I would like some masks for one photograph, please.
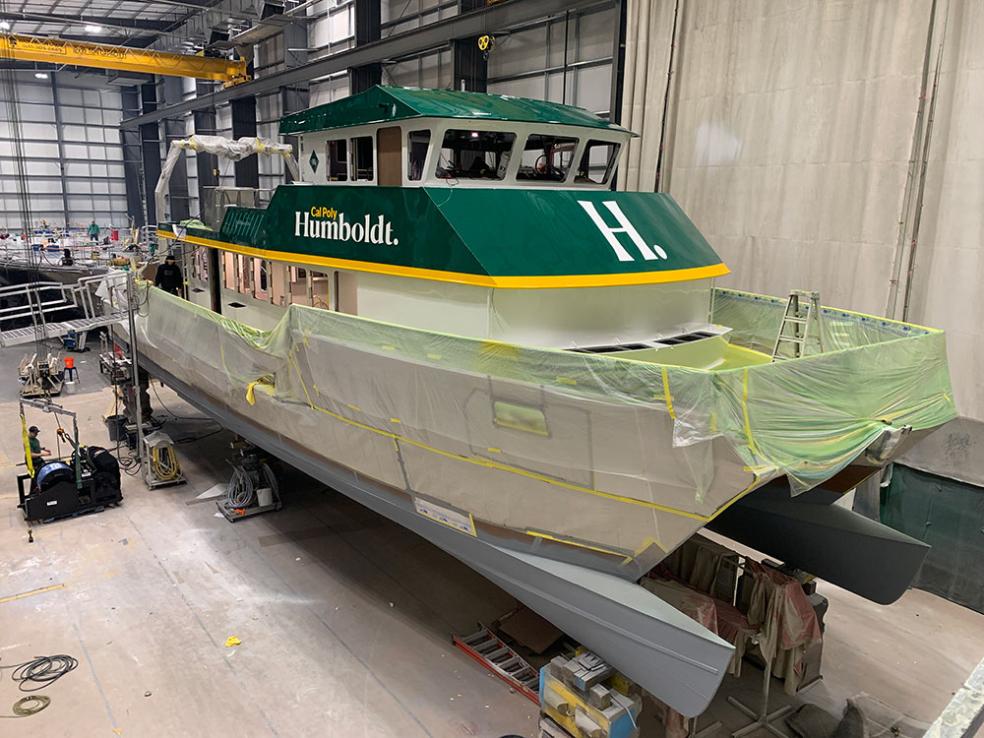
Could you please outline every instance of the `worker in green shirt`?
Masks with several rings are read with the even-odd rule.
[[[43,457],[51,454],[50,450],[42,446],[38,437],[40,430],[37,426],[31,426],[28,430],[32,465],[35,471],[45,463]]]
[[[94,241],[98,241],[100,232],[100,228],[94,219],[88,228],[88,235],[90,239]]]

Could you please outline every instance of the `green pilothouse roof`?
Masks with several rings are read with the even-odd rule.
[[[287,135],[418,118],[439,118],[534,123],[574,126],[629,133],[627,130],[581,108],[556,103],[502,95],[444,90],[374,86],[367,91],[284,117],[280,122],[280,135]]]

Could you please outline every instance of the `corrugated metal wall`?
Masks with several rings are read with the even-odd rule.
[[[36,80],[31,71],[16,71],[21,140],[27,165],[28,187],[33,217],[36,222],[43,219],[53,225],[64,226],[68,203],[67,221],[71,226],[86,227],[94,218],[102,227],[127,224],[125,189],[119,131],[122,109],[119,89],[102,82],[99,88],[57,72],[57,92],[61,125],[57,125],[53,97],[52,80]],[[7,229],[21,228],[17,172],[7,100],[0,104],[0,227]],[[61,153],[64,157],[64,172],[61,166]]]

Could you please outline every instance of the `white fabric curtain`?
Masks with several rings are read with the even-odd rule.
[[[664,146],[661,188],[674,196],[733,271],[722,284],[780,296],[795,288],[819,289],[823,302],[946,329],[956,401],[964,420],[929,440],[917,466],[978,483],[984,482],[984,466],[971,460],[984,457],[984,302],[979,295],[984,278],[984,73],[984,4],[977,0],[840,0],[629,0],[622,124],[643,136],[630,145],[619,184],[626,189],[653,190],[660,147]]]
[[[981,40],[984,29],[984,4],[977,0],[938,0],[930,53],[927,119],[928,150],[918,232],[910,226],[903,240],[901,286],[895,315],[901,316],[905,304],[906,282],[912,238],[916,243],[906,319],[945,329],[956,404],[962,418],[938,431],[905,458],[913,466],[984,486],[984,314],[981,294],[984,283],[984,45]],[[918,190],[913,191],[913,210],[918,209]],[[938,83],[936,79],[937,59],[940,63]]]
[[[619,189],[633,191],[654,191],[660,147],[672,44],[674,14],[677,0],[629,0],[626,9],[626,43],[621,124],[642,136],[631,141],[620,166]]]

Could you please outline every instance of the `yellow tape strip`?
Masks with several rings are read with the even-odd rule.
[[[35,472],[33,465],[33,458],[30,447],[29,435],[25,415],[21,412],[20,417],[22,429],[22,439],[25,452],[26,465],[29,474],[33,479]]]
[[[724,276],[731,272],[724,263],[706,266],[671,270],[613,274],[550,275],[538,276],[494,276],[464,273],[296,253],[288,251],[260,249],[207,238],[186,235],[181,238],[185,242],[263,259],[300,264],[472,285],[476,286],[515,289],[590,287],[669,283]],[[158,230],[158,235],[164,238],[178,239],[173,232]]]
[[[51,585],[17,594],[0,598],[0,604],[18,600],[52,591],[63,589],[66,587],[64,583],[59,584]]]
[[[442,450],[419,441],[354,420],[317,405],[311,398],[299,369],[292,355],[288,355],[288,363],[296,373],[310,408],[342,422],[403,443],[420,448],[444,457],[482,467],[508,472],[566,489],[595,495],[600,497],[659,511],[702,522],[708,522],[712,517],[686,511],[652,502],[626,497],[616,494],[574,484],[482,457],[470,457]]]
[[[548,540],[554,542],[573,546],[625,559],[628,558],[625,553],[616,551],[591,544],[584,543],[532,530],[525,530],[526,534],[532,537]]]
[[[676,419],[676,413],[675,413],[672,401],[672,396],[670,390],[668,371],[666,367],[662,367],[662,379],[664,391],[664,397],[666,406],[671,418]]]
[[[748,383],[749,371],[746,366],[743,373],[742,404],[743,417],[744,421],[744,431],[749,448],[754,455],[758,456],[758,451],[754,439],[751,428],[750,418],[748,408]]]

